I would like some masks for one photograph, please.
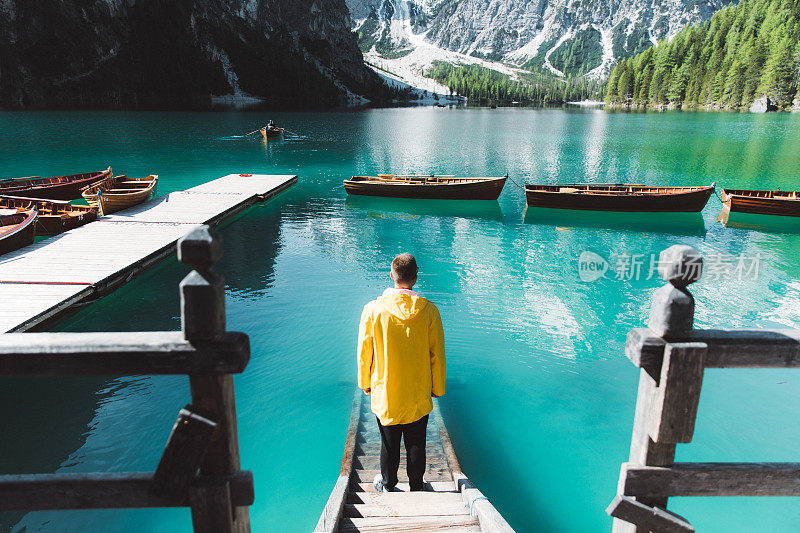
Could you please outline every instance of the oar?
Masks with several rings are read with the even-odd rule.
[[[70,201],[62,200],[55,200],[39,198],[34,198],[18,196],[6,195],[0,195],[0,198],[5,199],[18,200],[27,201],[42,202],[42,201],[51,203],[56,204],[70,204]]]

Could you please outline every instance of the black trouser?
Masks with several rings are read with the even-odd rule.
[[[428,414],[413,423],[383,426],[378,418],[378,426],[381,439],[381,447],[380,460],[382,477],[387,488],[393,489],[399,480],[397,476],[400,462],[400,446],[402,437],[405,443],[407,462],[407,471],[411,490],[419,491],[424,490],[423,476],[426,466],[426,456],[425,451]]]

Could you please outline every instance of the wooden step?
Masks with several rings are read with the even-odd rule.
[[[386,493],[364,492],[357,492],[349,493],[346,500],[347,504],[366,504],[375,505],[397,503],[401,503],[411,505],[425,505],[432,504],[450,506],[461,504],[464,502],[462,494],[458,492],[453,491],[441,492],[394,492]]]
[[[454,482],[433,481],[429,483],[433,489],[433,492],[449,492],[454,491]],[[372,482],[361,482],[359,483],[351,483],[351,486],[355,492],[375,492],[374,487]],[[405,492],[411,492],[408,483],[398,483],[394,491]]]
[[[380,469],[380,455],[362,455],[354,457],[353,466],[357,469]],[[436,468],[448,468],[448,464],[443,454],[436,454],[426,453],[426,467],[430,468],[432,466]],[[401,454],[400,463],[400,468],[405,468],[407,463],[405,454]]]
[[[381,446],[379,441],[375,442],[358,442],[355,451],[355,455],[379,455]],[[426,454],[437,454],[444,455],[444,451],[441,443],[437,441],[438,442],[430,442],[426,443]],[[401,455],[405,455],[404,446],[401,450]]]
[[[433,482],[453,482],[453,477],[448,468],[438,468],[434,466],[427,468],[423,476],[426,481]],[[359,482],[373,482],[376,475],[380,473],[380,469],[356,469],[353,475],[355,480]],[[408,483],[407,471],[403,468],[398,470],[398,480],[402,483]]]
[[[378,533],[383,532],[409,532],[419,533],[426,532],[431,533],[445,531],[449,532],[480,531],[478,520],[468,515],[456,515],[458,516],[387,517],[354,518],[343,517],[337,530],[343,533],[362,532]]]
[[[404,517],[419,516],[442,516],[469,515],[469,510],[463,501],[445,505],[433,502],[420,502],[416,503],[400,502],[382,502],[375,504],[346,504],[344,510],[344,516],[357,518],[376,517],[387,517],[400,516]]]

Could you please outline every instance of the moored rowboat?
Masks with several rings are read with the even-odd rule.
[[[722,189],[723,211],[755,214],[800,217],[800,191],[780,191],[733,189]]]
[[[31,198],[38,198],[60,200],[73,200],[81,197],[81,189],[111,176],[113,171],[110,166],[107,170],[86,173],[52,177],[32,177],[0,180],[0,194],[20,196]]]
[[[527,206],[534,207],[604,211],[639,212],[700,212],[708,201],[716,185],[697,187],[650,187],[637,184],[567,184],[565,185],[525,185]]]
[[[102,216],[139,204],[152,198],[155,193],[158,179],[158,175],[151,175],[145,178],[130,178],[124,175],[119,175],[102,181],[85,189],[82,194],[84,199],[92,206],[98,207]]]
[[[38,212],[34,209],[0,209],[0,254],[12,251],[22,247],[33,243],[35,235],[35,226]]]
[[[385,197],[425,199],[497,200],[508,177],[470,177],[406,175],[380,175],[376,176],[354,176],[348,180],[343,180],[347,194]]]
[[[426,471],[424,477],[431,490],[410,492],[405,471],[406,458],[401,456],[398,486],[392,492],[375,493],[372,481],[380,469],[380,440],[375,416],[371,412],[368,401],[363,401],[364,395],[359,389],[354,400],[340,473],[314,532],[403,531],[488,531],[499,533],[513,533],[513,530],[498,511],[462,472],[436,402],[428,424],[426,450]]]
[[[0,196],[0,209],[35,209],[38,213],[36,224],[36,236],[47,236],[56,235],[68,230],[84,225],[97,219],[98,209],[94,207],[71,204],[65,201],[56,201],[22,197],[8,196]]]

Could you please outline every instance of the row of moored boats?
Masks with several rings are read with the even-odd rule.
[[[641,184],[611,183],[601,184],[577,183],[553,184],[525,184],[526,203],[530,207],[602,211],[637,212],[698,212],[702,210],[715,190],[716,185],[687,187],[658,187]],[[394,175],[387,174],[375,176],[354,176],[343,183],[348,194],[384,197],[453,200],[496,200],[502,191],[508,177],[460,177],[440,175]],[[762,190],[722,189],[723,217],[732,212],[800,217],[800,192]]]
[[[99,216],[112,213],[150,199],[154,196],[159,176],[152,175],[145,178],[129,178],[123,175],[114,176],[110,167],[101,171],[53,177],[29,177],[0,180],[0,254],[33,243],[35,236],[52,236],[96,220]],[[84,199],[88,205],[72,204],[72,200]]]

